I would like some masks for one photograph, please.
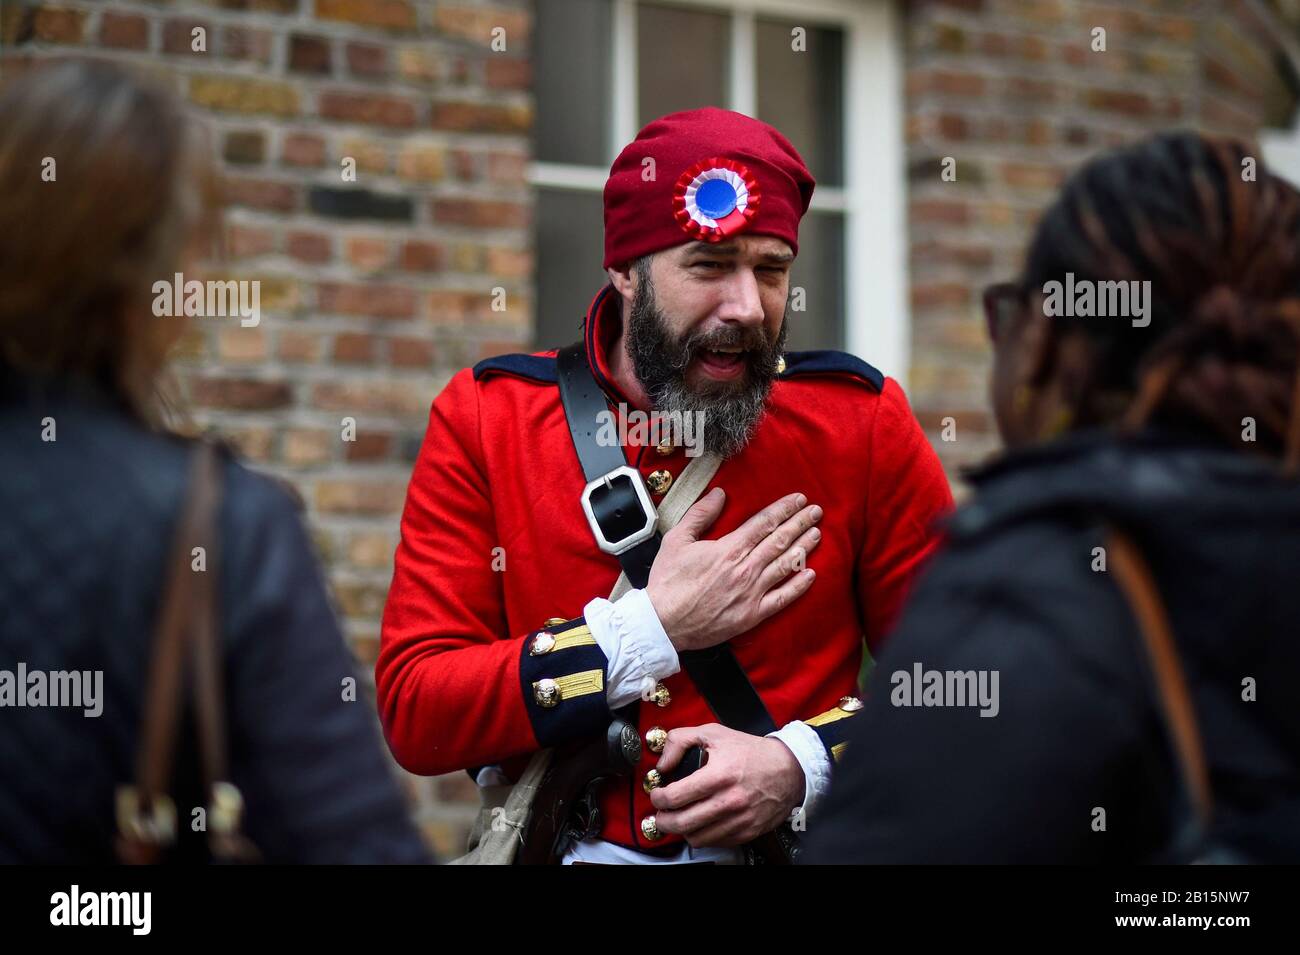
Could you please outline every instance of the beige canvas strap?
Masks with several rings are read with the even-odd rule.
[[[657,529],[661,535],[672,529],[703,493],[721,465],[722,459],[714,454],[706,452],[692,459],[674,483],[658,507]],[[625,573],[619,576],[609,596],[610,601],[617,600],[632,588]]]

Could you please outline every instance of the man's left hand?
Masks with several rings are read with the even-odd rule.
[[[671,730],[656,768],[664,775],[674,769],[690,746],[701,746],[706,752],[706,763],[690,776],[650,792],[651,801],[656,810],[656,825],[660,832],[681,834],[689,845],[731,847],[742,845],[780,826],[803,801],[805,790],[804,772],[790,750],[780,739],[748,735],[715,723]]]

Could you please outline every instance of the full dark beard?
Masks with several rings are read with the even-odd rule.
[[[700,441],[704,450],[726,458],[738,453],[753,438],[777,373],[777,362],[784,350],[787,326],[784,320],[776,340],[770,340],[759,327],[719,329],[707,334],[688,335],[680,341],[672,337],[656,303],[648,269],[638,269],[638,282],[626,330],[627,348],[636,374],[651,401],[655,411],[665,415],[697,415],[703,426]],[[745,348],[746,374],[734,382],[709,382],[697,391],[687,385],[685,375],[693,359],[705,348]]]

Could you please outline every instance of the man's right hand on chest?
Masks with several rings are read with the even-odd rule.
[[[687,511],[678,524],[664,535],[645,590],[667,636],[676,650],[696,650],[715,646],[749,630],[805,594],[811,586],[816,574],[806,567],[807,556],[821,541],[821,532],[816,526],[823,513],[818,505],[808,505],[804,494],[789,494],[763,509],[734,531],[716,540],[700,540],[720,515],[726,496],[721,488],[714,488]]]

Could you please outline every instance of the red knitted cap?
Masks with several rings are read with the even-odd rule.
[[[605,268],[616,266],[657,251],[694,240],[719,241],[744,231],[784,239],[797,254],[799,221],[808,208],[815,181],[793,145],[772,126],[738,112],[711,107],[670,114],[648,123],[615,160],[604,188]]]

